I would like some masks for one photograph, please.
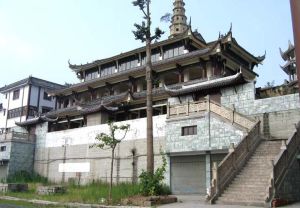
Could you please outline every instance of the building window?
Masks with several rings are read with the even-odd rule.
[[[46,100],[51,101],[52,99],[52,97],[47,94],[49,93],[45,92],[44,91],[43,99]]]
[[[6,150],[6,146],[1,146],[0,148],[0,152],[5,152]]]
[[[47,107],[42,107],[42,114],[44,114],[50,112],[52,109],[53,108]]]
[[[184,136],[193,135],[197,135],[197,126],[195,125],[196,126],[192,126],[182,127],[182,134],[180,135]]]
[[[13,91],[13,100],[19,99],[20,91],[20,89]]]

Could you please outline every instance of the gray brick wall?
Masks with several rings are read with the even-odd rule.
[[[247,115],[260,120],[261,122],[261,134],[268,138],[288,139],[295,129],[294,125],[300,121],[300,109],[299,94],[293,94],[282,96],[274,97],[263,99],[255,99],[255,88],[254,83],[249,83],[247,84],[241,85],[233,87],[225,88],[221,90],[222,95],[221,100],[221,104],[232,109],[235,108],[236,111],[245,115]]]
[[[276,195],[281,198],[284,199],[292,201],[299,201],[300,199],[300,164],[296,159],[294,162],[288,170],[288,172],[284,181],[280,188],[277,192]]]
[[[208,114],[203,117],[183,119],[171,120],[168,121],[166,127],[166,152],[181,152],[200,151],[218,149],[227,149],[232,142],[236,144],[240,142],[242,138],[245,133],[227,122],[223,121],[212,114],[210,120],[210,137],[209,134],[209,123]],[[192,126],[197,124],[197,135],[181,136],[182,127]],[[210,147],[209,144],[209,139],[210,141]]]
[[[33,143],[16,141],[12,141],[11,144],[11,152],[9,164],[8,169],[8,175],[14,175],[16,172],[21,171],[26,171],[30,173],[32,173],[33,169],[34,153],[35,144]]]

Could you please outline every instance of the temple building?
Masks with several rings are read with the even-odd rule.
[[[257,205],[264,205],[279,195],[288,199],[299,200],[300,192],[300,178],[295,177],[300,171],[297,161],[299,138],[293,133],[299,129],[294,127],[299,121],[300,114],[299,95],[291,92],[275,97],[259,97],[255,85],[258,74],[253,70],[265,60],[265,55],[255,55],[243,48],[234,37],[231,26],[227,33],[218,35],[216,40],[207,42],[198,31],[194,31],[185,14],[185,4],[183,0],[175,0],[169,38],[152,44],[153,96],[153,124],[155,168],[162,164],[160,152],[167,154],[168,165],[165,182],[174,194],[207,194],[207,199],[212,203],[216,201],[227,203],[242,202]],[[108,181],[110,170],[110,151],[88,148],[95,142],[96,134],[109,132],[107,121],[115,121],[116,125],[129,124],[130,128],[125,138],[116,149],[114,182],[137,182],[141,171],[146,168],[146,89],[145,72],[146,48],[142,47],[112,57],[101,59],[85,64],[73,64],[69,62],[69,66],[78,78],[79,82],[66,88],[52,90],[47,93],[56,98],[56,109],[33,119],[15,123],[20,127],[35,131],[36,140],[34,170],[54,182],[66,182],[70,180],[79,180],[82,184],[95,180]],[[290,157],[284,158],[285,151],[289,151]],[[296,77],[291,74],[291,79]]]

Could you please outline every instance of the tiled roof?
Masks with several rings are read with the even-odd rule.
[[[12,90],[16,89],[20,87],[25,86],[30,84],[34,86],[41,87],[42,87],[49,90],[56,90],[64,88],[65,86],[55,83],[51,82],[41,79],[30,76],[30,77],[23,79],[8,85],[3,86],[5,87],[0,88],[0,93],[5,93]]]
[[[190,93],[195,92],[204,91],[210,89],[218,88],[228,86],[235,84],[239,84],[242,83],[247,82],[244,78],[242,74],[243,73],[238,73],[235,75],[209,80],[203,81],[205,82],[200,82],[195,84],[187,85],[183,85],[181,88],[177,89],[172,89],[165,86],[165,89],[168,94],[172,96],[176,96]]]

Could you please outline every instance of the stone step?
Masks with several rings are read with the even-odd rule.
[[[268,184],[266,183],[258,183],[252,184],[254,183],[250,184],[252,183],[242,183],[244,184],[238,183],[233,183],[225,190],[229,190],[229,192],[231,188],[240,189],[253,188],[262,189],[260,190],[265,190]]]
[[[267,182],[268,180],[269,179],[261,178],[250,178],[244,179],[246,178],[239,176],[241,177],[236,177],[233,181],[233,182],[237,181],[235,182],[241,183],[245,182],[245,181],[254,183],[257,182]]]
[[[250,199],[253,200],[263,200],[265,198],[266,194],[266,192],[261,191],[253,193],[254,192],[243,192],[242,194],[237,190],[233,191],[227,192],[221,195],[224,197],[229,198]]]
[[[281,145],[281,141],[262,141],[258,147],[242,169],[236,176],[228,187],[225,189],[223,194],[218,198],[217,203],[220,204],[240,205],[244,205],[265,206],[265,198],[267,193],[267,189],[269,185],[269,181],[272,171],[272,167],[271,160],[274,160],[279,153]]]
[[[256,200],[258,201],[251,200],[235,201],[233,198],[233,200],[225,198],[219,197],[219,198],[216,202],[216,204],[233,205],[238,205],[249,206],[253,206],[264,207],[265,205],[264,201],[262,200]]]
[[[222,199],[225,199],[229,201],[259,201],[263,202],[265,201],[265,197],[264,195],[260,196],[257,196],[253,194],[251,195],[252,194],[246,195],[242,195],[226,194],[228,195],[224,194],[220,196],[224,198]]]

